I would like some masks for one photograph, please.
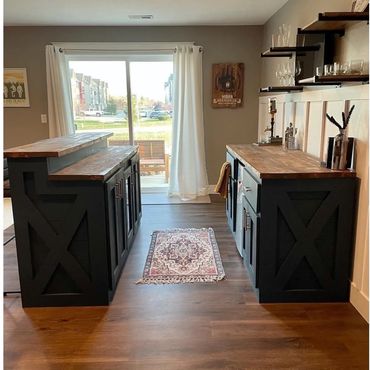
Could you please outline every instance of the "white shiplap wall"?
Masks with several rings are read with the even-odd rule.
[[[308,88],[299,93],[281,94],[274,96],[277,100],[276,130],[275,135],[283,136],[285,129],[291,121],[298,130],[297,139],[301,149],[321,160],[326,160],[328,137],[338,134],[338,129],[326,119],[325,114],[327,113],[336,117],[337,121],[341,122],[341,111],[347,111],[354,103],[355,107],[348,128],[350,137],[356,137],[356,151],[355,170],[360,181],[355,238],[354,259],[350,299],[352,303],[365,319],[369,322],[369,239],[368,235],[369,225],[369,192],[368,188],[369,150],[369,90],[368,85],[358,85],[338,88],[332,87],[319,89],[315,88]],[[263,136],[264,129],[269,125],[270,117],[268,113],[268,99],[274,95],[264,95],[259,98],[259,137]]]

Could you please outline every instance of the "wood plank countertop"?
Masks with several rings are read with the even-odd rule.
[[[104,140],[113,135],[111,132],[91,132],[87,133],[77,133],[72,135],[42,140],[37,142],[4,150],[4,156],[7,157],[17,158],[40,157],[60,157],[76,151],[88,146],[90,146],[97,142]]]
[[[69,166],[48,175],[49,180],[58,181],[74,181],[78,180],[99,181],[104,181],[108,179],[121,165],[124,162],[132,156],[138,151],[138,146],[111,146],[101,150],[98,152],[82,159]]]
[[[320,162],[312,156],[297,150],[291,151],[283,150],[282,146],[260,146],[253,144],[247,144],[243,145],[227,145],[227,150],[242,162],[250,172],[260,179],[267,179],[314,178],[352,177],[356,176],[355,171],[345,170],[331,170],[320,166]]]

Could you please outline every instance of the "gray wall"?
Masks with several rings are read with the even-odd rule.
[[[294,45],[297,28],[301,28],[307,25],[317,18],[319,12],[330,12],[351,11],[352,0],[289,0],[286,4],[273,15],[264,26],[263,46],[262,51],[267,50],[271,45],[271,35],[278,32],[278,27],[284,23],[291,25],[291,41]],[[364,21],[348,28],[344,37],[340,38],[336,46],[337,54],[335,59],[339,61],[346,61],[358,59],[363,59],[366,63],[368,69],[369,51],[368,44],[369,36],[368,25]],[[278,86],[279,82],[275,75],[275,73],[278,63],[287,60],[286,58],[262,58],[261,79],[262,86]]]
[[[242,26],[226,27],[4,27],[4,67],[26,67],[28,76],[30,103],[30,108],[4,108],[4,148],[32,142],[48,137],[48,126],[40,122],[40,115],[47,112],[47,103],[45,61],[45,45],[51,42],[116,42],[193,41],[200,45],[204,46],[203,71],[205,138],[207,167],[210,184],[215,184],[218,176],[220,167],[225,157],[225,145],[232,143],[250,143],[256,140],[257,136],[258,106],[258,92],[260,84],[260,70],[261,60],[259,56],[262,43],[263,26]],[[244,104],[242,108],[234,109],[212,109],[211,104],[211,64],[223,62],[245,62],[245,72]]]

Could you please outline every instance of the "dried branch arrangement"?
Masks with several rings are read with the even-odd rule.
[[[342,126],[337,122],[333,116],[329,116],[327,113],[326,116],[329,120],[331,122],[341,130],[345,130],[348,124],[352,113],[355,107],[355,105],[353,105],[349,111],[348,116],[346,117],[344,112],[342,112],[342,118],[343,126]]]

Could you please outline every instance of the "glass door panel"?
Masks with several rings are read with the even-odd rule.
[[[107,131],[115,133],[109,140],[110,145],[124,145],[129,143],[129,132],[127,108],[126,61],[69,61],[71,81],[74,121],[76,132],[97,131]]]
[[[152,61],[144,62],[130,62],[130,73],[133,131],[134,144],[139,145],[140,157],[141,184],[142,188],[166,188],[168,185],[172,139],[173,88],[173,65],[172,61]]]

